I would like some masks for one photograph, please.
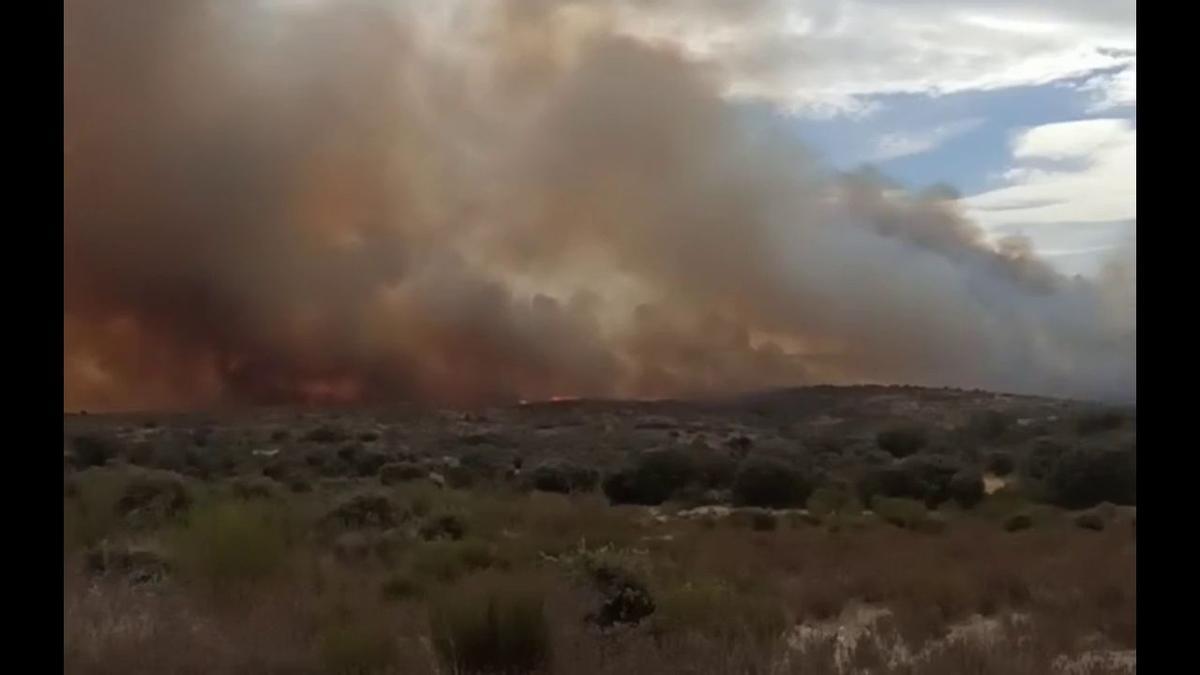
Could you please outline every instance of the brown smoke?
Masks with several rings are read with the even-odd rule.
[[[993,247],[944,194],[899,195],[868,174],[838,175],[817,164],[797,141],[725,103],[711,74],[668,48],[619,36],[604,3],[492,1],[391,9],[369,1],[284,2],[67,0],[65,7],[64,249],[65,407],[118,408],[305,401],[418,400],[455,403],[562,395],[666,396],[818,382],[911,382],[1091,396],[1131,396],[1134,378],[1132,268],[1116,268],[1098,283],[1060,278],[1018,240]]]

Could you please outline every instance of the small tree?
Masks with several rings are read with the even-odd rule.
[[[603,490],[612,503],[624,503],[646,505],[660,504],[698,479],[696,463],[686,452],[678,449],[644,451],[630,464],[609,475],[603,483]]]
[[[876,439],[878,445],[881,449],[898,458],[906,457],[914,454],[923,448],[928,442],[928,436],[923,428],[915,425],[905,425],[890,428],[878,433]]]
[[[977,469],[963,469],[953,475],[948,485],[949,496],[963,508],[972,508],[981,502],[984,496],[984,485],[982,476]]]
[[[756,458],[744,461],[735,477],[733,487],[733,497],[735,505],[777,508],[802,506],[812,492],[813,487],[809,479],[793,466],[780,460],[768,458]]]
[[[1126,450],[1098,450],[1076,449],[1062,455],[1052,470],[1047,480],[1047,496],[1053,503],[1068,508],[1085,508],[1106,501],[1124,505],[1136,504],[1136,459],[1133,452]]]
[[[1010,453],[997,451],[990,454],[987,461],[987,470],[997,476],[1006,476],[1012,473],[1015,468],[1015,463]]]
[[[73,448],[76,461],[82,467],[102,466],[119,453],[120,445],[114,438],[106,436],[89,434],[76,437],[73,442]]]

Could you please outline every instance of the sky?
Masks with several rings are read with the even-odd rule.
[[[748,111],[786,125],[837,168],[851,170],[870,165],[907,189],[948,187],[959,196],[961,208],[994,238],[1023,234],[1058,270],[1093,277],[1120,246],[1133,246],[1136,232],[1136,3],[1086,0],[1046,3],[1029,0],[759,0],[745,3],[714,0],[626,1],[624,29],[643,38],[680,44],[693,59],[711,65],[724,81],[727,97]]]

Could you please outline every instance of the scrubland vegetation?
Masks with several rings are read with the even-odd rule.
[[[68,416],[64,444],[64,651],[68,673],[1130,673],[1135,652],[1135,419],[1130,411],[924,390],[816,390],[806,394],[700,406],[529,406],[483,414],[267,412],[222,420]],[[915,400],[920,414],[895,415],[895,405]]]

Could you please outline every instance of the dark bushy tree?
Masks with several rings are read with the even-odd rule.
[[[76,437],[73,441],[73,450],[76,463],[81,467],[103,466],[120,452],[120,444],[116,439],[108,436],[88,434]]]
[[[603,483],[603,490],[611,502],[645,505],[658,505],[696,480],[699,474],[695,461],[685,451],[678,449],[644,451],[630,464],[609,475]]]
[[[917,455],[891,465],[869,468],[858,483],[859,495],[864,503],[870,503],[875,496],[915,499],[921,501],[931,508],[935,507],[951,497],[950,483],[953,477],[964,467],[952,458],[941,455]]]
[[[803,506],[814,488],[810,479],[797,468],[783,461],[770,458],[752,458],[742,463],[734,479],[733,488],[733,497],[735,505],[780,508]]]
[[[879,447],[893,456],[899,458],[910,456],[921,450],[928,442],[928,435],[924,429],[915,425],[903,425],[884,430],[877,434],[876,441]]]
[[[984,485],[982,475],[977,469],[963,469],[953,475],[948,485],[949,495],[955,502],[964,508],[972,508],[981,502],[984,496]]]
[[[989,455],[987,461],[987,470],[997,476],[1006,476],[1012,473],[1015,468],[1015,462],[1010,453],[1000,451],[996,451]]]
[[[1076,449],[1064,453],[1055,464],[1046,481],[1047,496],[1053,503],[1068,508],[1085,508],[1106,501],[1122,505],[1136,505],[1136,455],[1128,449]]]
[[[542,464],[534,468],[531,473],[531,483],[534,489],[541,491],[559,493],[586,492],[594,489],[599,477],[595,470],[565,461],[555,461]]]

